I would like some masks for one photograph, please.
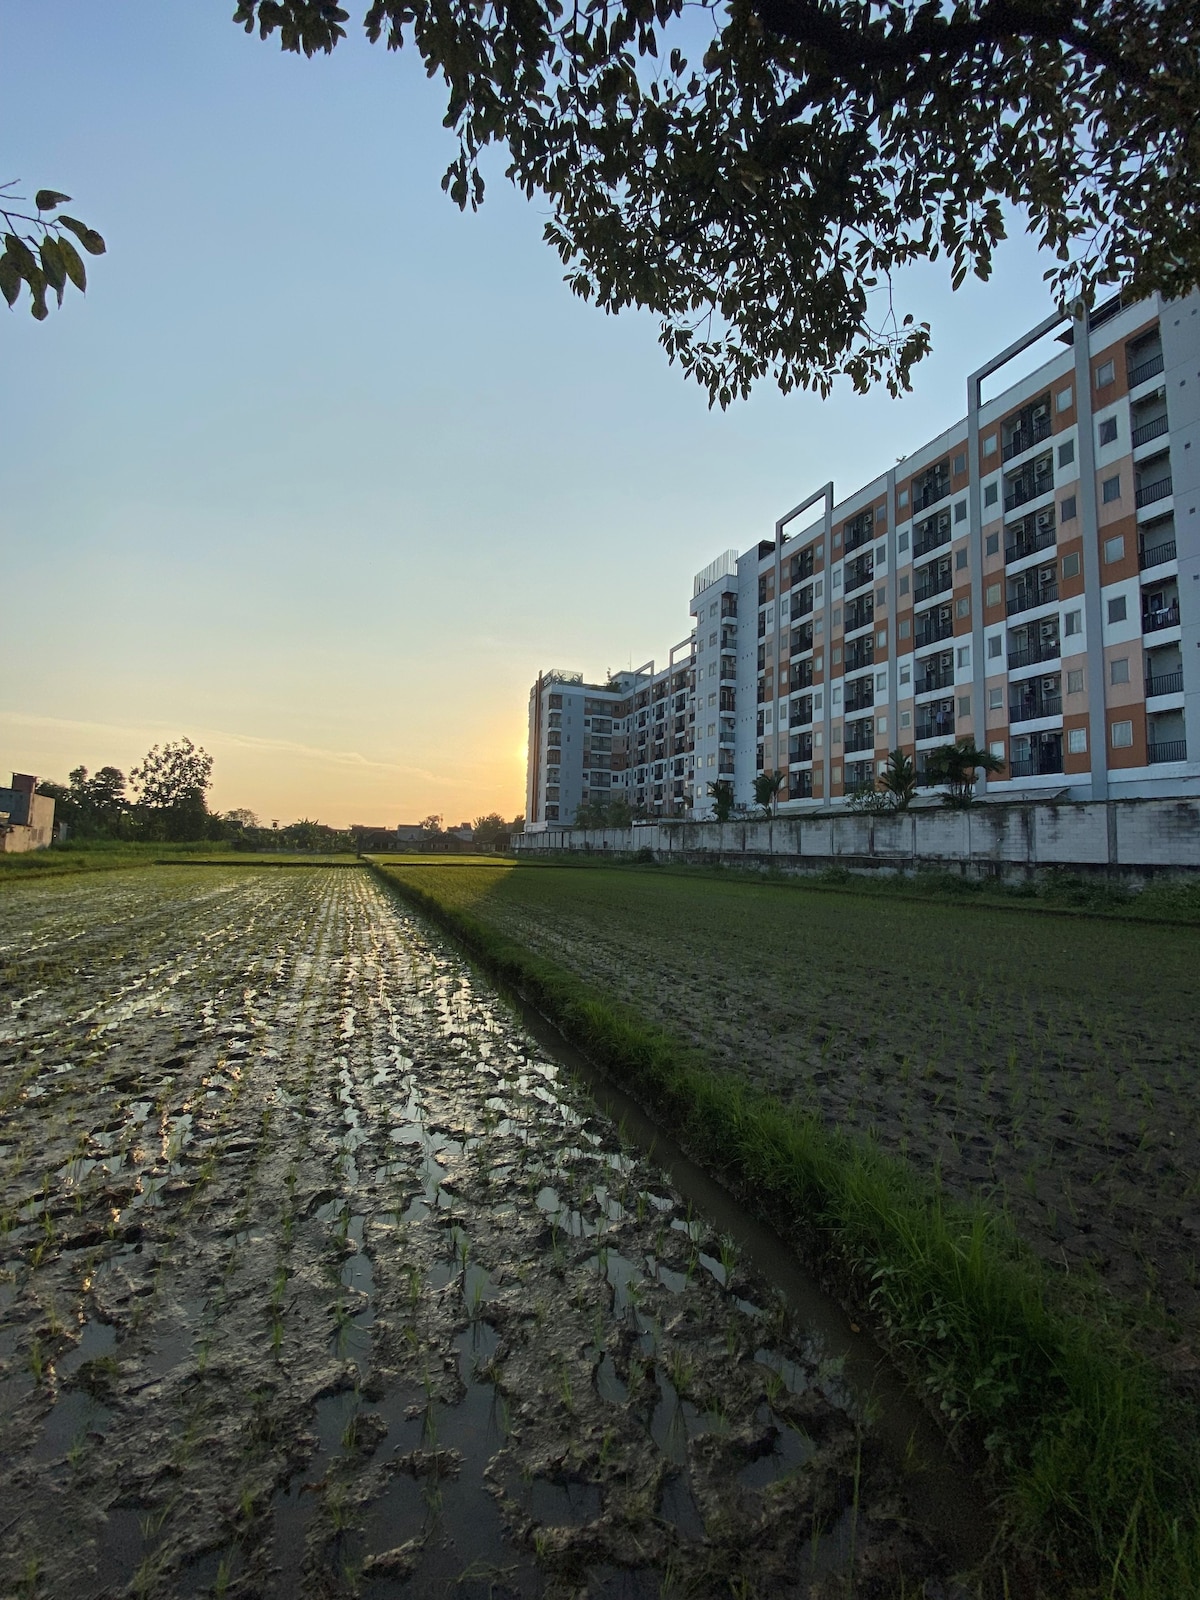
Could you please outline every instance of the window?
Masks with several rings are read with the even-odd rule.
[[[989,710],[1002,710],[1004,703],[1004,690],[1000,687],[994,687],[989,690]]]
[[[1133,740],[1133,726],[1132,721],[1125,720],[1112,722],[1110,732],[1110,741],[1113,748],[1127,748],[1132,746]]]
[[[1130,680],[1129,663],[1129,657],[1113,659],[1110,663],[1110,683],[1114,685],[1128,684]]]
[[[1067,636],[1079,635],[1082,631],[1082,610],[1074,610],[1066,613],[1064,620],[1064,631]]]
[[[997,503],[998,493],[998,488],[997,483],[994,482],[987,484],[984,490],[984,504],[989,506]]]
[[[717,602],[710,603],[709,612],[709,617],[712,618],[717,616]]]
[[[1082,754],[1087,752],[1087,731],[1085,727],[1078,727],[1068,730],[1068,751],[1072,754]]]
[[[961,718],[968,718],[971,714],[971,697],[968,695],[958,697],[958,716]]]
[[[983,445],[983,451],[984,455],[991,455],[995,453],[997,449],[997,436],[994,434],[985,437]]]
[[[907,619],[899,622],[897,631],[899,639],[908,639],[911,635],[911,621]]]
[[[967,668],[970,664],[970,645],[958,647],[957,656],[957,664],[959,668]]]
[[[715,631],[709,635],[708,643],[710,648],[715,647],[717,642],[717,633]]]
[[[901,729],[908,729],[911,725],[911,712],[906,710],[900,713],[899,722]]]
[[[960,522],[967,519],[967,504],[966,500],[961,500],[955,504],[954,511],[954,518],[955,522]]]
[[[985,594],[985,604],[990,607],[1000,604],[1001,598],[1001,585],[998,583],[994,583],[987,586]]]
[[[989,746],[989,753],[998,759],[1004,760],[1005,756],[1005,748],[1003,740],[992,742]]]
[[[909,535],[907,531],[899,534],[897,539],[898,551],[902,553],[907,551],[909,547]]]
[[[876,673],[876,689],[881,691],[886,689],[887,681],[887,676],[886,672]]]
[[[910,587],[910,580],[908,575],[902,575],[899,579],[899,594],[902,596],[908,595]]]
[[[985,554],[990,557],[997,555],[999,551],[999,533],[992,533],[987,536],[985,543]]]
[[[1058,447],[1058,465],[1061,469],[1072,463],[1075,457],[1075,449],[1074,440],[1067,440]]]
[[[832,624],[835,628],[840,627],[842,619],[841,607],[834,607],[832,613]]]
[[[714,662],[709,664],[708,669],[708,676],[711,678],[717,675],[718,663]]]
[[[1115,363],[1110,359],[1099,365],[1096,370],[1096,384],[1098,388],[1104,388],[1115,381]]]
[[[987,645],[987,654],[989,659],[995,659],[1001,656],[1003,648],[1003,640],[1001,635],[994,635],[988,638]]]
[[[899,679],[900,685],[909,685],[911,678],[911,669],[906,666],[900,670]]]
[[[956,605],[956,615],[962,619],[970,615],[970,601],[969,596],[965,596],[957,600]]]
[[[1067,694],[1080,694],[1084,692],[1084,670],[1080,669],[1070,669],[1067,674]]]
[[[898,497],[898,506],[902,508],[908,506],[909,497],[909,493],[907,488],[900,490]]]
[[[1057,410],[1060,412],[1070,409],[1073,403],[1073,390],[1070,386],[1057,392],[1056,399]]]
[[[885,628],[877,631],[875,637],[876,643],[876,647],[883,649],[887,647],[887,632]]]
[[[832,662],[835,666],[841,662],[841,646],[835,646],[832,651]]]
[[[711,739],[711,738],[715,737],[716,731],[716,723],[711,723],[707,725],[707,737]]]
[[[706,765],[710,767],[715,766],[716,758],[714,753],[708,753],[706,760]]]
[[[966,457],[965,453],[959,453],[954,456],[953,461],[952,470],[955,475],[961,475],[966,472]]]
[[[1061,502],[1060,513],[1060,522],[1064,523],[1075,519],[1077,515],[1077,502],[1075,496],[1068,496]]]
[[[1116,536],[1105,540],[1103,548],[1105,564],[1117,563],[1124,558],[1125,548],[1124,536]]]
[[[968,552],[967,548],[963,547],[956,552],[955,563],[955,569],[959,570],[966,569],[968,562]]]
[[[833,745],[839,745],[842,741],[842,732],[841,725],[839,724],[833,728],[831,737]]]
[[[716,702],[716,695],[715,692],[708,695],[708,706],[711,707],[715,706]]]
[[[1102,499],[1104,503],[1111,503],[1120,498],[1120,475],[1118,474],[1104,480],[1102,484]]]
[[[1081,558],[1079,552],[1072,552],[1062,557],[1062,575],[1064,579],[1078,577],[1081,569]]]
[[[887,555],[887,550],[886,543],[881,543],[875,547],[874,557],[876,565],[886,563]]]
[[[888,722],[886,716],[879,716],[876,720],[876,733],[882,735],[886,735],[888,730]]]
[[[1127,601],[1124,595],[1108,599],[1108,620],[1110,624],[1126,621],[1127,611]]]
[[[1115,442],[1117,438],[1117,422],[1116,417],[1102,419],[1099,425],[1099,445],[1104,446]]]

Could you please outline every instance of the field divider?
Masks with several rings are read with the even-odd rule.
[[[543,1014],[569,1041],[644,1103],[686,1149],[782,1234],[847,1308],[868,1319],[891,1356],[937,1406],[949,1441],[968,1461],[981,1462],[998,1501],[1004,1527],[1003,1592],[1129,1600],[1172,1600],[1200,1594],[1200,1466],[1194,1416],[1170,1395],[1156,1368],[1131,1344],[1120,1308],[1100,1291],[1058,1279],[1024,1247],[1003,1215],[948,1201],[935,1182],[864,1137],[844,1133],[710,1065],[700,1053],[437,893],[437,874],[370,861],[375,876],[459,941],[493,977]]]

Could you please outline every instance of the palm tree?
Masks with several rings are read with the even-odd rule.
[[[755,802],[762,807],[766,817],[770,818],[775,814],[777,797],[784,781],[784,774],[780,772],[764,772],[754,778],[754,792]]]
[[[945,784],[947,792],[943,796],[943,802],[950,807],[960,809],[970,806],[974,798],[974,786],[978,772],[994,773],[1004,769],[1003,760],[978,747],[971,736],[964,736],[954,742],[931,751],[927,760],[925,785]]]
[[[878,787],[889,799],[894,810],[907,810],[915,794],[917,786],[916,770],[912,757],[898,747],[889,754],[885,769],[878,779]]]
[[[715,818],[720,824],[729,821],[732,813],[734,802],[734,790],[732,782],[724,778],[708,784],[708,794],[714,803]]]

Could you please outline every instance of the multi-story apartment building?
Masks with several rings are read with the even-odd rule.
[[[841,501],[827,483],[777,522],[772,536],[739,555],[732,549],[697,576],[690,608],[695,620],[691,816],[710,815],[709,783],[731,778],[739,804],[752,802],[754,777],[763,770],[786,774],[780,801],[787,810],[837,803],[875,780],[890,749],[905,748],[922,768],[931,749],[967,735],[1005,762],[985,788],[999,794],[1089,799],[1196,793],[1200,785],[1200,293],[1181,301],[1107,302],[1085,318],[1050,318],[969,378],[967,416]],[[1038,340],[1058,335],[1059,353],[984,402],[981,389]]]

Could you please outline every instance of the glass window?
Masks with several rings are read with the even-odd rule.
[[[1066,613],[1065,618],[1065,632],[1068,636],[1077,635],[1082,632],[1082,610],[1074,610]]]
[[[902,597],[909,594],[910,584],[909,576],[906,574],[899,577],[899,593]]]
[[[1084,672],[1082,668],[1068,670],[1067,677],[1067,694],[1079,694],[1084,692]]]
[[[1003,740],[992,742],[989,746],[989,753],[993,756],[1001,760],[1005,759],[1005,748]]]
[[[1129,657],[1113,659],[1110,663],[1110,682],[1115,685],[1122,684],[1128,684],[1130,680],[1129,665]]]
[[[966,472],[966,457],[965,453],[959,453],[954,456],[952,470],[955,475],[960,475]]]
[[[957,654],[957,664],[959,668],[965,668],[970,666],[970,645],[959,647]]]
[[[1115,363],[1110,359],[1100,364],[1096,370],[1096,381],[1097,387],[1103,388],[1115,381]]]
[[[997,449],[997,437],[994,433],[985,437],[983,445],[983,451],[984,455],[991,455],[995,453]]]
[[[901,685],[909,685],[911,677],[911,672],[910,668],[906,666],[900,670],[899,681]]]
[[[909,498],[909,493],[907,488],[900,490],[898,497],[898,507],[907,507]]]
[[[994,606],[999,604],[1001,599],[1001,585],[998,583],[994,583],[987,586],[985,594],[985,602],[987,606]]]
[[[1085,727],[1078,727],[1068,730],[1068,751],[1073,754],[1087,753],[1087,732]]]
[[[958,697],[958,715],[961,719],[971,716],[971,697],[969,695]]]
[[[899,622],[898,627],[898,639],[908,639],[911,635],[911,621],[906,619]]]
[[[1118,474],[1104,480],[1102,484],[1102,499],[1104,503],[1110,503],[1116,501],[1120,496],[1120,475]]]
[[[902,729],[911,727],[911,712],[906,710],[900,713],[899,722]]]
[[[909,535],[907,531],[899,534],[897,540],[898,550],[905,553],[909,547]]]
[[[1127,748],[1133,745],[1133,728],[1132,721],[1116,721],[1111,724],[1110,737],[1111,745],[1115,748]]]
[[[998,487],[996,483],[992,482],[985,487],[984,494],[984,501],[985,505],[992,505],[997,502],[998,494]]]
[[[985,544],[985,552],[988,557],[998,555],[999,549],[999,533],[992,533],[987,536]]]
[[[881,672],[876,674],[876,686],[877,690],[886,690],[887,676],[886,672]]]
[[[1058,447],[1058,466],[1061,468],[1073,463],[1075,455],[1075,446],[1073,440],[1067,440]]]
[[[886,648],[887,644],[887,633],[885,628],[877,631],[875,636],[877,648]]]
[[[1078,577],[1081,569],[1081,560],[1079,552],[1072,552],[1062,557],[1062,574],[1064,579]]]
[[[960,522],[967,519],[967,504],[966,500],[961,500],[955,504],[954,513],[954,518],[955,522]]]
[[[1127,601],[1124,595],[1108,599],[1108,620],[1110,624],[1125,621],[1127,614]]]
[[[1073,403],[1073,390],[1070,386],[1058,392],[1056,398],[1057,409],[1061,412],[1070,409]]]
[[[990,636],[987,642],[987,652],[989,659],[994,659],[1001,656],[1003,647],[1003,641],[1000,635]]]
[[[1116,417],[1103,419],[1099,424],[1099,444],[1103,446],[1116,442],[1118,430]]]
[[[964,596],[956,602],[956,616],[966,618],[970,613],[970,601],[968,596]]]
[[[994,687],[989,690],[989,710],[1002,710],[1004,702],[1004,692],[1002,687]]]
[[[1077,514],[1077,502],[1075,496],[1068,496],[1061,502],[1060,513],[1060,521],[1064,523],[1075,519]]]
[[[968,563],[968,550],[964,547],[956,551],[955,564],[956,570],[961,570],[966,568]]]
[[[1115,563],[1120,561],[1124,558],[1125,550],[1124,536],[1116,536],[1106,540],[1103,546],[1105,563]]]
[[[888,730],[887,716],[879,716],[876,720],[876,732],[882,735],[886,735]]]

